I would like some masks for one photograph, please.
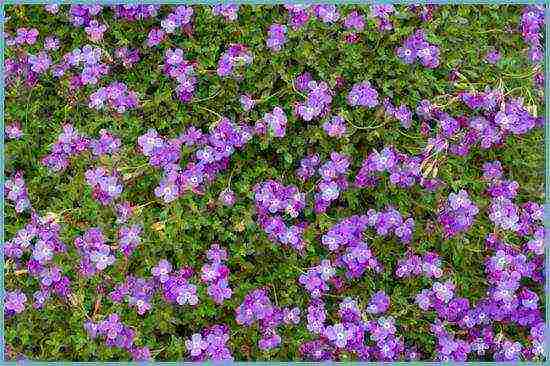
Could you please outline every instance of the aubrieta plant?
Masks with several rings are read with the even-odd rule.
[[[249,5],[231,3],[211,5],[107,4],[6,5],[5,50],[4,304],[6,359],[20,361],[320,361],[545,362],[545,335],[543,168],[544,7],[540,5],[322,4]]]

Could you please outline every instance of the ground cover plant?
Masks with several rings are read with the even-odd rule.
[[[9,359],[96,361],[119,360],[497,360],[542,360],[544,332],[543,125],[543,10],[542,6],[329,5],[280,5],[265,6],[235,5],[200,6],[120,5],[12,5],[5,7],[5,243],[5,352]]]

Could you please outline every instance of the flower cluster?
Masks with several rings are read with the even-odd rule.
[[[230,299],[232,295],[232,291],[228,284],[229,274],[229,269],[223,262],[227,260],[227,252],[217,244],[213,244],[207,253],[207,257],[211,262],[202,266],[201,277],[202,281],[208,284],[207,291],[208,295],[218,304],[222,304],[226,299]]]
[[[240,7],[240,5],[236,4],[219,4],[212,7],[212,11],[214,15],[218,16],[222,16],[228,21],[233,21],[237,20],[238,16],[238,11]]]
[[[379,104],[378,97],[378,92],[370,85],[372,84],[368,81],[358,83],[354,84],[352,88],[347,97],[348,104],[351,106],[360,106],[369,108],[373,108]]]
[[[132,68],[136,63],[140,61],[140,53],[138,49],[134,49],[125,47],[121,47],[116,49],[114,53],[115,57],[121,62],[124,67],[128,69]]]
[[[27,301],[27,298],[25,294],[18,290],[14,291],[7,291],[5,295],[4,302],[5,311],[4,313],[7,318],[11,317],[16,314],[22,313],[25,309],[25,305]]]
[[[537,118],[529,112],[521,99],[505,99],[501,92],[496,91],[486,90],[485,92],[471,93],[465,93],[461,94],[462,101],[470,108],[474,110],[481,110],[485,113],[481,116],[472,117],[469,122],[469,130],[463,138],[463,144],[470,146],[478,141],[482,149],[487,149],[502,143],[505,137],[510,134],[519,135],[525,134],[537,126],[541,125],[542,121],[541,117]]]
[[[479,211],[478,207],[470,200],[468,193],[464,190],[461,190],[457,193],[451,193],[447,200],[447,204],[440,210],[438,218],[440,224],[442,225],[445,237],[447,238],[455,236],[460,233],[468,230],[472,225],[476,216]]]
[[[155,282],[151,279],[137,278],[133,276],[128,276],[126,281],[116,286],[113,291],[109,294],[109,298],[115,303],[119,303],[126,301],[130,307],[135,307],[138,314],[143,315],[151,309],[151,300],[156,291]]]
[[[389,4],[374,4],[370,6],[370,15],[377,20],[378,29],[382,31],[393,30],[393,25],[390,19],[390,15],[394,13],[395,9],[393,5]]]
[[[98,167],[94,169],[92,168],[86,171],[85,175],[87,184],[92,188],[92,196],[103,205],[107,205],[111,203],[121,195],[123,188],[116,173],[110,174],[106,167]]]
[[[166,50],[163,70],[165,74],[178,82],[178,86],[176,88],[176,93],[179,99],[183,102],[188,102],[192,99],[196,87],[197,79],[195,75],[194,63],[190,61],[185,60],[183,56],[183,50],[178,48],[173,50],[171,49]]]
[[[347,29],[352,29],[358,32],[360,32],[364,30],[365,26],[365,20],[364,16],[360,14],[356,11],[351,11],[346,17],[344,21],[344,27]]]
[[[296,170],[296,174],[298,178],[304,182],[308,180],[316,173],[318,165],[320,164],[320,158],[318,154],[313,154],[303,158],[300,162],[300,167]]]
[[[22,27],[17,29],[15,38],[13,40],[13,44],[18,45],[32,45],[36,43],[37,38],[39,34],[39,31],[35,28],[26,28]]]
[[[253,99],[252,99],[250,95],[246,94],[242,94],[239,99],[240,102],[245,112],[246,111],[247,112],[254,108],[256,101]]]
[[[533,5],[523,7],[521,19],[521,33],[524,40],[529,46],[529,60],[534,63],[542,61],[544,53],[541,43],[541,30],[544,26],[544,7],[540,5]]]
[[[118,241],[119,249],[125,257],[130,257],[133,252],[141,242],[141,238],[142,226],[135,224],[130,226],[123,226],[119,228],[118,233]]]
[[[281,138],[285,136],[287,123],[287,117],[283,109],[279,107],[275,107],[271,113],[267,113],[265,114],[262,122],[268,127],[271,134],[275,137]]]
[[[315,196],[314,208],[316,213],[320,213],[325,212],[333,201],[337,200],[341,192],[347,190],[348,186],[347,176],[351,162],[351,157],[332,151],[330,155],[330,159],[324,163],[318,168],[318,172],[321,177],[321,181],[317,185],[317,189],[318,193]]]
[[[271,49],[274,53],[282,50],[282,48],[286,41],[286,34],[287,30],[286,26],[279,24],[272,24],[268,31],[268,37],[266,41],[267,47]]]
[[[426,252],[422,257],[411,252],[408,252],[405,258],[398,261],[396,270],[395,271],[395,275],[399,278],[411,278],[415,276],[423,275],[428,278],[439,278],[444,274],[441,268],[442,262],[440,256],[434,252]]]
[[[55,222],[54,217],[40,217],[33,210],[30,221],[25,228],[19,230],[11,240],[5,242],[4,247],[4,253],[7,258],[20,259],[26,251],[31,252],[31,258],[29,262],[34,268],[38,264],[43,266],[49,263],[53,260],[55,253],[60,253],[65,251],[65,247],[59,237],[60,226]]]
[[[138,138],[138,144],[143,154],[149,157],[149,161],[152,166],[164,168],[164,176],[159,185],[155,190],[155,195],[168,203],[174,200],[189,190],[200,194],[202,188],[205,184],[214,180],[218,173],[227,168],[230,156],[234,153],[235,149],[242,148],[252,137],[252,129],[245,124],[238,125],[223,117],[207,136],[196,130],[189,130],[179,138],[172,139],[167,141],[153,129]],[[197,149],[183,171],[179,166],[180,146],[184,143],[190,146],[197,145]]]
[[[532,96],[523,83],[532,77],[536,89],[544,86],[543,54],[544,6],[531,5],[516,9],[517,22],[495,22],[504,29],[491,29],[506,38],[519,31],[528,49],[514,46],[516,39],[483,46],[474,69],[455,52],[442,54],[444,26],[437,37],[427,33],[445,22],[431,21],[438,6],[375,4],[354,9],[330,4],[287,4],[266,14],[235,4],[219,4],[205,9],[194,5],[47,5],[30,12],[15,6],[7,19],[5,81],[11,89],[8,97],[17,104],[22,97],[53,97],[47,107],[64,106],[69,113],[84,102],[90,114],[136,113],[141,103],[127,80],[146,70],[162,72],[168,83],[146,82],[139,95],[150,108],[151,94],[164,95],[167,84],[182,105],[176,119],[203,107],[192,103],[200,81],[227,84],[210,98],[227,96],[225,112],[238,107],[235,121],[222,117],[203,132],[196,117],[174,136],[162,136],[154,129],[142,129],[136,147],[161,178],[151,194],[167,204],[190,192],[203,197],[186,197],[180,203],[198,207],[214,219],[191,223],[194,231],[214,229],[200,238],[229,240],[242,231],[249,218],[222,218],[247,208],[246,190],[252,188],[257,225],[275,245],[296,250],[307,262],[295,283],[305,295],[305,324],[296,357],[314,361],[399,361],[433,357],[438,361],[494,360],[498,363],[544,360],[545,322],[542,289],[545,278],[545,236],[543,204],[527,200],[534,192],[525,192],[501,161],[486,161],[480,169],[481,189],[467,177],[451,184],[462,164],[479,162],[480,153],[511,161],[509,146],[533,129],[545,127],[539,104],[542,92]],[[282,345],[282,325],[299,325],[301,308],[279,306],[287,297],[271,302],[267,288],[247,287],[247,275],[231,272],[227,244],[212,244],[196,269],[157,257],[148,274],[134,273],[137,251],[155,254],[142,246],[158,207],[148,213],[142,209],[158,202],[121,201],[121,196],[132,196],[150,180],[138,178],[144,169],[123,176],[114,168],[123,159],[142,159],[121,142],[133,135],[119,125],[117,135],[103,128],[96,137],[79,133],[82,123],[63,124],[40,162],[52,173],[65,172],[75,157],[81,158],[70,191],[78,192],[84,170],[86,182],[99,205],[86,199],[80,213],[50,205],[40,191],[32,208],[24,178],[38,188],[43,167],[31,175],[34,161],[27,161],[26,144],[37,150],[36,107],[24,121],[13,105],[4,131],[8,140],[25,139],[9,142],[5,197],[14,208],[8,230],[16,233],[2,245],[8,271],[4,313],[11,328],[20,326],[14,316],[33,317],[50,302],[53,307],[93,308],[83,325],[90,338],[119,349],[99,353],[112,358],[126,351],[135,362],[173,355],[177,350],[154,351],[134,345],[144,331],[126,324],[113,308],[125,310],[138,323],[148,317],[158,320],[156,302],[213,319],[215,323],[188,330],[189,318],[175,324],[186,356],[195,362],[233,360],[232,349],[245,358],[251,356],[240,332],[221,322],[234,314],[236,326],[258,329],[257,346],[264,353]],[[229,181],[223,189],[208,186],[223,173],[255,136],[261,137],[261,158],[275,151],[283,154],[275,166],[248,167],[237,163],[239,203]],[[387,179],[389,193],[398,193],[399,207],[377,200],[375,208],[353,216],[345,214],[357,206],[357,194],[367,194],[367,201],[380,198],[376,186]],[[378,60],[362,71],[363,45],[386,45],[395,41],[393,60],[405,64],[394,70],[374,65],[388,59],[382,49],[366,53]],[[474,90],[481,68],[499,76],[504,69],[514,85]],[[354,128],[347,116],[350,111],[401,124],[382,136],[385,124]],[[488,233],[484,241],[464,239],[465,248],[477,253],[450,259],[456,250],[444,242],[466,234]],[[400,81],[410,65],[408,78],[421,77],[421,92],[435,99],[417,102],[418,90],[404,97]],[[285,186],[279,167],[289,165],[300,151],[305,154],[294,173],[300,184]],[[500,66],[526,66],[516,62],[517,52],[526,53],[531,65],[525,77]],[[81,220],[86,206],[105,218],[83,230]],[[270,85],[257,79],[255,96],[250,91],[257,75],[267,69],[279,74]],[[430,194],[418,204],[407,202],[445,186],[453,185],[453,192]],[[63,222],[63,235],[78,230],[73,245],[66,247],[60,236]],[[281,59],[282,70],[265,67],[270,55]],[[256,20],[261,27],[251,39],[242,33]],[[362,299],[344,297],[358,285],[364,290]],[[219,34],[197,43],[204,32],[223,26]],[[353,164],[362,163],[352,183],[363,191],[349,188]],[[46,108],[44,116],[55,121],[65,113]],[[151,229],[181,212],[179,205],[156,223]],[[75,275],[94,288],[73,288]],[[289,127],[287,118],[318,122]],[[407,286],[386,288],[392,275]],[[540,133],[520,139],[520,147],[541,137]],[[58,23],[53,28],[39,23],[44,15]],[[124,40],[119,33],[135,30],[143,33]],[[397,146],[401,134],[409,137],[413,145]],[[332,38],[322,48],[314,34]],[[408,300],[403,291],[417,286],[423,284]],[[292,58],[289,40],[302,46]],[[362,162],[352,159],[370,145]],[[76,36],[67,35],[66,22],[72,23]],[[365,283],[366,276],[383,274],[383,278]],[[138,221],[143,213],[149,215],[147,227]],[[418,335],[407,339],[415,325],[420,325]],[[106,80],[111,70],[117,71],[116,80]],[[55,210],[40,217],[35,209]],[[435,220],[428,206],[438,204]],[[426,313],[410,321],[415,309]],[[371,288],[380,279],[385,290]],[[321,247],[314,250],[310,241],[318,240]],[[444,240],[433,245],[439,234],[439,226]],[[301,96],[289,104],[288,94]],[[433,71],[444,63],[451,69]],[[428,85],[440,76],[441,84]],[[198,258],[183,258],[194,265]],[[61,30],[48,35],[45,29]]]
[[[363,238],[363,234],[369,226],[368,217],[364,215],[355,215],[343,219],[331,227],[321,238],[321,242],[325,246],[332,252],[342,253],[338,259],[336,264],[346,269],[346,276],[349,278],[360,278],[367,269],[372,269],[376,272],[381,271],[382,267]]]
[[[340,14],[336,5],[330,4],[326,4],[322,5],[312,5],[313,12],[317,17],[317,18],[325,23],[332,23],[336,22],[340,18]]]
[[[371,314],[378,314],[385,313],[388,309],[390,305],[390,298],[386,295],[384,291],[377,291],[371,298],[366,309],[367,312]]]
[[[126,201],[123,202],[118,204],[117,203],[115,208],[116,210],[117,218],[116,223],[119,224],[123,224],[127,223],[130,218],[134,215],[135,211],[135,206],[133,206],[130,202]]]
[[[112,11],[113,10],[115,17],[122,19],[126,21],[132,21],[143,20],[156,17],[160,9],[160,5],[141,5],[126,4],[122,5],[117,5],[111,6]]]
[[[21,124],[18,122],[13,122],[15,123],[7,124],[5,126],[5,137],[8,139],[12,139],[12,140],[16,139],[20,139],[23,135],[22,129],[21,128]]]
[[[108,131],[103,129],[99,131],[100,135],[98,139],[91,140],[89,146],[93,155],[96,157],[101,157],[116,154],[120,150],[121,144],[121,140]]]
[[[301,251],[305,248],[305,243],[302,238],[304,229],[304,225],[302,224],[287,226],[279,213],[285,213],[292,218],[296,218],[305,207],[305,194],[299,192],[295,186],[285,186],[274,180],[269,180],[255,186],[253,190],[255,197],[256,210],[258,215],[258,222],[260,226],[268,235],[273,242],[290,246],[296,250]]]
[[[253,60],[253,56],[246,46],[242,44],[231,44],[224,54],[223,54],[218,63],[217,74],[221,77],[225,77],[231,75],[235,70],[239,66],[246,66],[251,64]]]
[[[322,127],[329,137],[336,137],[338,138],[345,135],[347,131],[345,120],[341,116],[337,115],[326,121],[325,121]]]
[[[205,329],[200,333],[193,334],[190,338],[185,341],[185,346],[193,361],[204,361],[209,360],[216,361],[227,360],[232,361],[233,359],[231,352],[227,344],[230,338],[229,333],[229,327],[224,324],[216,324]]]
[[[439,6],[440,5],[428,4],[426,5],[410,5],[408,6],[409,10],[413,12],[419,17],[421,21],[426,22],[428,22],[432,20],[434,12]]]
[[[298,279],[299,283],[303,286],[312,298],[319,298],[329,292],[329,281],[335,277],[336,269],[328,259],[323,259],[319,265],[309,268],[306,273],[302,274]]]
[[[75,75],[71,80],[71,84],[76,86],[87,85],[94,85],[98,83],[99,79],[108,74],[109,68],[106,63],[102,63],[102,59],[106,52],[98,46],[86,45],[81,48],[76,48],[72,51],[64,55],[61,62],[52,66],[52,72],[55,77],[62,77],[70,68],[82,67],[82,70],[79,75]]]
[[[153,28],[149,31],[146,45],[149,47],[154,47],[158,45],[163,42],[166,38],[166,34],[163,29],[157,28]]]
[[[440,51],[438,47],[427,42],[424,30],[418,28],[415,33],[406,39],[401,47],[398,47],[396,51],[398,57],[406,64],[411,64],[417,60],[424,66],[428,68],[437,68],[440,63]]]
[[[412,121],[412,112],[406,104],[402,104],[398,107],[395,107],[391,102],[390,98],[384,98],[383,103],[386,115],[390,118],[394,118],[400,122],[401,126],[407,129],[411,127]]]
[[[163,30],[166,34],[173,34],[179,29],[185,29],[191,25],[192,17],[194,12],[192,7],[183,5],[173,7],[173,10],[166,18],[161,21],[161,26]]]
[[[377,319],[367,321],[363,321],[365,314],[354,299],[347,297],[339,304],[338,317],[340,321],[332,325],[326,325],[327,316],[324,303],[319,300],[313,300],[308,307],[308,329],[313,333],[319,335],[318,339],[304,342],[300,347],[300,353],[303,358],[314,361],[331,360],[337,358],[341,352],[352,353],[358,360],[367,361],[372,359],[389,361],[402,359],[405,350],[403,339],[398,336],[394,318],[390,316],[382,316]],[[389,306],[389,298],[382,292],[378,292],[372,298],[366,311],[372,314],[380,314],[385,312]],[[374,342],[373,346],[368,344],[369,339]]]
[[[146,133],[138,138],[137,143],[142,153],[149,158],[149,164],[154,167],[168,169],[179,162],[180,156],[180,149],[182,141],[178,139],[167,140],[158,134],[155,129],[149,129]]]
[[[355,32],[362,32],[365,27],[365,20],[364,16],[360,14],[356,11],[353,11],[348,14],[344,20],[344,27],[351,31],[345,35],[345,41],[351,44],[359,42],[359,35]]]
[[[104,33],[107,31],[107,26],[104,24],[99,23],[96,19],[90,21],[88,25],[85,28],[85,32],[87,33],[89,41],[96,42],[101,41],[103,38]]]
[[[99,88],[98,90],[90,95],[89,103],[89,107],[99,110],[106,106],[112,110],[116,111],[118,113],[123,113],[131,109],[137,108],[138,102],[137,94],[129,89],[124,83],[118,82],[113,82],[107,86]]]
[[[80,27],[89,25],[93,18],[102,12],[104,6],[98,5],[71,5],[69,11],[69,17],[71,22],[74,27]]]
[[[64,170],[68,167],[70,158],[82,153],[88,149],[90,141],[86,138],[78,133],[70,123],[63,126],[63,131],[59,136],[57,141],[53,146],[50,154],[42,159],[42,163],[54,172],[60,172]]]
[[[22,171],[17,171],[13,176],[6,181],[4,186],[5,190],[5,194],[7,199],[15,204],[15,211],[18,213],[24,212],[26,210],[31,208],[31,204],[29,199],[26,185],[24,180]]]
[[[294,108],[294,114],[298,116],[305,121],[310,121],[314,119],[328,115],[330,111],[330,107],[333,97],[333,93],[326,82],[322,81],[318,82],[311,79],[311,75],[308,73],[304,73],[296,78],[294,83],[297,90],[303,93],[307,93],[305,102],[296,102]]]
[[[96,227],[86,230],[84,234],[75,238],[74,244],[81,258],[79,269],[80,274],[86,277],[91,277],[96,274],[99,273],[115,263],[115,257],[112,252],[110,246],[106,244],[106,239],[101,229]]]
[[[95,323],[89,320],[84,323],[84,327],[88,335],[91,339],[95,339],[98,337],[102,337],[106,346],[126,350],[132,354],[134,360],[144,360],[151,359],[149,350],[147,347],[139,348],[134,345],[135,335],[136,337],[135,331],[122,323],[118,314],[112,313],[102,321]]]
[[[277,327],[283,323],[290,324],[296,324],[299,320],[299,310],[295,308],[291,310],[286,308],[282,309],[272,304],[265,289],[259,288],[248,293],[245,297],[242,303],[235,311],[237,324],[248,326],[252,326],[253,323],[258,322],[263,337],[258,341],[258,347],[262,350],[267,350],[275,348],[279,346],[281,342],[281,338],[277,333]]]
[[[197,294],[197,287],[189,281],[193,274],[193,269],[186,267],[184,267],[177,271],[172,272],[172,267],[167,260],[161,260],[158,265],[152,269],[152,274],[162,285],[163,294],[166,301],[182,306],[186,304],[193,306],[197,305],[199,301]]]
[[[68,277],[63,275],[59,267],[52,265],[54,257],[57,253],[66,253],[66,248],[59,236],[60,227],[54,220],[54,216],[46,217],[40,217],[35,212],[31,212],[31,217],[30,221],[25,228],[19,230],[11,240],[5,242],[4,247],[4,253],[6,257],[14,260],[17,268],[23,267],[22,259],[26,252],[30,252],[30,259],[27,260],[26,265],[29,275],[35,278],[39,281],[40,289],[33,294],[34,302],[33,306],[39,310],[51,296],[52,292],[62,298],[66,298],[71,294],[70,281]],[[26,302],[26,297],[23,293],[23,296],[19,295],[13,299],[18,302]],[[22,311],[21,305],[13,304],[13,310],[18,309],[16,312]]]
[[[288,12],[290,17],[289,24],[295,31],[303,26],[309,21],[311,14],[311,5],[301,4],[285,4],[284,7]]]

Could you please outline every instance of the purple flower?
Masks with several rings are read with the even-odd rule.
[[[85,26],[85,30],[88,35],[88,38],[93,42],[97,42],[103,39],[103,35],[107,29],[107,25],[101,24],[97,21],[96,20],[92,20],[86,28]]]
[[[347,131],[346,125],[344,119],[340,116],[333,116],[331,120],[327,120],[323,125],[323,128],[327,134],[331,137],[340,137],[344,136]]]
[[[21,45],[25,43],[29,45],[33,45],[35,43],[39,33],[37,29],[33,28],[32,29],[22,28],[18,28],[16,32],[16,36],[15,40],[16,44]]]
[[[57,50],[59,47],[60,42],[58,38],[56,37],[46,37],[44,41],[44,49],[47,50]]]
[[[48,5],[44,5],[45,10],[51,14],[57,14],[59,10],[59,4],[46,4]]]
[[[499,51],[497,50],[491,50],[486,54],[485,59],[488,63],[492,64],[496,64],[501,59],[501,55]]]
[[[283,321],[287,324],[292,324],[297,325],[300,321],[300,309],[296,307],[295,307],[291,309],[285,308],[283,309],[284,315],[284,317]]]
[[[23,133],[21,129],[21,124],[18,122],[17,122],[5,125],[5,129],[6,137],[9,139],[20,139],[23,135]]]
[[[378,291],[378,292],[374,294],[372,298],[370,299],[369,304],[367,308],[367,312],[373,314],[378,314],[383,313],[388,309],[390,304],[390,300],[388,296],[382,291]]]
[[[7,316],[11,316],[23,312],[25,308],[25,303],[27,302],[27,298],[25,294],[18,290],[14,291],[7,291],[5,297],[4,301],[6,313]]]
[[[28,62],[31,66],[31,70],[38,74],[42,74],[46,72],[50,67],[52,65],[52,61],[50,57],[47,53],[42,51],[43,52],[39,52],[36,56],[34,55],[29,55],[28,58]]]
[[[396,49],[396,54],[404,63],[409,64],[413,63],[415,60],[419,60],[422,65],[429,68],[434,68],[438,67],[440,62],[439,58],[440,52],[438,47],[430,44],[426,40],[424,31],[419,28],[416,32],[405,40],[402,46]]]
[[[111,155],[117,152],[120,148],[121,144],[121,140],[113,135],[105,129],[100,130],[100,135],[99,139],[90,141],[90,147],[92,152],[95,156],[99,157],[107,155]]]
[[[503,175],[502,166],[499,160],[491,162],[484,163],[482,168],[483,170],[483,179],[491,181],[492,180],[500,179]]]
[[[256,101],[252,99],[249,95],[245,94],[244,94],[240,96],[240,101],[242,106],[245,111],[250,111],[255,105]]]
[[[263,118],[264,122],[268,125],[274,137],[278,137],[281,138],[285,136],[285,134],[287,123],[287,118],[285,113],[283,109],[279,107],[275,107],[271,113],[266,113]]]
[[[196,333],[192,335],[190,339],[185,341],[185,346],[187,350],[190,354],[192,356],[199,356],[203,351],[207,349],[208,345],[209,344],[205,341],[204,341],[200,333]]]
[[[371,86],[370,82],[366,81],[359,83],[355,84],[350,92],[347,97],[348,104],[351,106],[361,106],[371,108],[375,107],[379,103],[378,98],[378,94],[376,90]]]
[[[227,188],[229,189],[224,189],[220,194],[219,198],[220,202],[226,206],[230,207],[234,205],[236,201],[236,197],[234,193],[231,189]]]
[[[218,63],[217,74],[221,77],[226,77],[232,74],[237,66],[242,65],[246,66],[251,64],[253,60],[253,56],[246,46],[241,44],[231,44],[225,53],[223,54]]]
[[[170,276],[170,272],[172,271],[172,266],[167,260],[163,259],[161,260],[160,260],[157,266],[152,268],[151,272],[154,277],[159,279],[158,280],[162,283],[163,283],[167,282]]]
[[[335,5],[329,4],[331,5],[326,4],[328,5],[314,5],[313,7],[315,15],[324,22],[327,23],[332,23],[337,21],[340,17],[337,6]]]
[[[285,36],[287,31],[286,26],[279,24],[272,24],[268,31],[268,37],[266,41],[267,47],[271,49],[273,52],[277,52],[281,50],[283,45],[287,41]]]
[[[108,266],[112,265],[115,261],[115,257],[111,254],[109,246],[104,245],[97,250],[91,251],[90,258],[91,262],[95,263],[96,268],[100,271],[105,269]]]
[[[353,334],[341,323],[334,324],[336,325],[326,327],[324,332],[324,336],[328,338],[332,342],[333,342],[336,347],[341,348],[345,348],[347,344],[352,338]]]
[[[99,110],[105,107],[105,102],[112,109],[119,113],[123,113],[128,110],[133,109],[138,107],[138,101],[137,94],[129,89],[124,83],[118,82],[114,82],[106,87],[102,87],[90,95],[88,107]]]
[[[154,28],[149,31],[147,42],[147,46],[149,47],[153,47],[159,45],[166,38],[166,34],[165,33],[162,29],[158,28]]]
[[[444,283],[436,282],[433,285],[432,290],[436,298],[445,303],[448,303],[454,296],[454,291],[455,287],[453,283],[450,281],[448,281]]]
[[[353,29],[359,32],[364,30],[365,24],[364,17],[360,14],[355,11],[350,12],[346,18],[345,17],[344,26],[348,29]]]
[[[4,186],[5,190],[5,195],[7,199],[15,204],[15,212],[20,213],[32,207],[28,195],[26,184],[23,178],[23,174],[21,171],[17,171],[13,176],[6,181]]]
[[[92,194],[94,198],[104,205],[107,205],[119,197],[123,190],[123,186],[120,183],[117,175],[109,175],[105,167],[97,167],[99,168],[86,170],[85,177],[88,185],[92,187]]]
[[[228,21],[233,21],[237,20],[238,16],[238,11],[240,7],[240,5],[232,4],[219,4],[214,6],[213,6],[212,10],[214,15],[222,16]]]
[[[446,237],[451,237],[456,235],[461,232],[468,230],[473,223],[475,217],[479,211],[478,207],[470,201],[468,194],[465,190],[461,190],[458,194],[452,193],[448,196],[448,206],[442,209],[439,214],[439,222],[442,224],[444,231]]]

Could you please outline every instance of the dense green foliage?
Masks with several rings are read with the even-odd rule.
[[[507,177],[520,183],[517,202],[543,201],[543,130],[537,129],[527,135],[509,137],[501,148],[486,150],[476,148],[465,158],[450,155],[438,162],[438,175],[448,186],[432,195],[417,186],[407,189],[390,186],[385,178],[375,189],[350,188],[325,214],[315,214],[309,204],[304,218],[311,223],[306,232],[307,251],[304,256],[272,244],[256,223],[252,186],[269,178],[296,185],[303,192],[313,191],[315,182],[301,183],[293,174],[301,158],[315,151],[325,160],[333,150],[353,156],[352,171],[356,172],[367,153],[389,144],[415,155],[426,145],[415,116],[411,130],[405,130],[378,109],[349,108],[344,97],[354,83],[369,79],[382,96],[390,96],[396,105],[404,103],[413,110],[421,99],[429,99],[453,116],[468,113],[468,109],[451,97],[460,91],[483,90],[488,86],[521,98],[538,116],[543,113],[542,92],[533,88],[533,69],[526,57],[525,44],[516,30],[520,19],[519,6],[441,6],[429,23],[398,6],[392,32],[379,32],[371,18],[357,45],[344,43],[342,26],[328,25],[314,19],[297,31],[288,31],[288,41],[281,52],[273,54],[265,45],[266,31],[272,23],[286,23],[287,13],[279,6],[242,6],[236,23],[212,16],[209,7],[195,6],[193,35],[177,34],[157,48],[143,47],[149,30],[159,19],[132,22],[116,21],[107,10],[102,16],[109,29],[99,46],[107,50],[123,46],[139,47],[143,57],[131,70],[116,66],[99,85],[119,80],[138,93],[142,107],[121,115],[87,108],[88,95],[97,87],[84,87],[75,93],[69,92],[67,79],[44,75],[33,90],[21,85],[6,89],[5,124],[20,120],[24,134],[21,140],[5,141],[5,176],[22,169],[33,207],[42,215],[56,214],[69,253],[54,260],[71,279],[74,293],[71,303],[52,298],[42,310],[28,309],[5,323],[5,338],[9,355],[44,360],[128,360],[128,353],[89,339],[82,325],[87,318],[98,319],[115,311],[137,331],[136,345],[148,346],[157,361],[186,358],[185,339],[212,323],[227,323],[231,329],[230,347],[236,360],[298,360],[298,346],[312,337],[303,324],[281,330],[282,346],[266,353],[258,350],[258,327],[245,328],[235,323],[234,310],[250,290],[268,285],[272,301],[280,306],[299,306],[304,316],[309,298],[296,277],[328,254],[319,241],[328,228],[342,218],[392,204],[402,213],[415,217],[416,225],[412,246],[420,252],[435,250],[443,257],[445,271],[456,281],[457,294],[473,301],[485,295],[486,286],[483,262],[486,256],[484,238],[493,228],[485,212],[489,200],[484,194],[481,167],[484,162],[500,159]],[[201,196],[189,193],[166,205],[152,194],[162,176],[137,149],[137,138],[153,126],[161,135],[175,137],[191,124],[204,131],[222,116],[252,124],[277,105],[289,114],[289,128],[284,139],[256,138],[232,157],[229,168]],[[105,127],[122,139],[122,151],[116,159],[101,161],[106,166],[115,167],[123,174],[125,187],[122,198],[142,207],[133,220],[144,227],[142,243],[127,262],[121,259],[100,276],[89,279],[80,278],[75,269],[79,259],[72,242],[89,227],[99,226],[111,241],[116,240],[115,212],[94,200],[83,174],[94,163],[91,158],[75,158],[65,173],[53,174],[39,160],[48,154],[62,127],[68,121],[84,134],[95,137]],[[219,307],[206,296],[204,285],[199,286],[200,305],[176,307],[157,299],[151,311],[142,317],[124,304],[112,304],[106,294],[129,273],[145,278],[161,258],[167,258],[177,267],[188,264],[198,270],[205,261],[205,252],[214,241],[228,248],[232,298]],[[359,279],[347,282],[345,292],[325,298],[330,314],[341,299],[350,295],[365,303],[377,290],[383,290],[392,298],[389,313],[395,317],[406,344],[414,344],[431,360],[436,338],[428,332],[433,316],[419,312],[413,297],[432,282],[426,279],[397,280],[393,274],[397,262],[408,248],[393,238],[373,237],[369,244],[386,268],[379,276],[369,272]],[[292,87],[292,80],[305,70],[334,87],[339,76],[347,82],[332,102],[333,111],[343,113],[352,125],[348,136],[338,139],[328,137],[321,127],[322,121],[304,122],[290,115],[293,103],[302,99]],[[83,29],[74,27],[62,16],[51,16],[40,6],[7,6],[5,28],[12,33],[19,27],[37,27],[41,36],[55,34],[62,42],[53,59],[89,42]],[[437,207],[450,193],[465,188],[481,210],[473,227],[466,233],[445,241],[436,222]],[[182,47],[188,58],[198,61],[199,82],[194,100],[186,105],[173,96],[174,82],[161,73],[165,48]],[[429,41],[441,48],[441,66],[435,69],[401,63],[394,50],[419,27],[425,29]],[[217,77],[215,70],[219,59],[229,43],[245,43],[254,53],[253,65],[243,70],[243,80]],[[6,261],[5,289],[22,289],[30,299],[38,286],[37,279],[14,271],[14,262]],[[7,201],[4,215],[6,241],[27,223],[29,213],[17,214]],[[234,207],[224,207],[216,199],[228,183],[238,196]],[[254,110],[244,114],[238,97],[247,92],[262,100]],[[503,58],[494,66],[482,60],[491,46],[501,51]],[[457,82],[448,81],[451,69],[460,71]],[[346,14],[350,7],[342,5],[341,14]],[[191,151],[182,150],[184,162]],[[40,41],[28,51],[42,47]]]

